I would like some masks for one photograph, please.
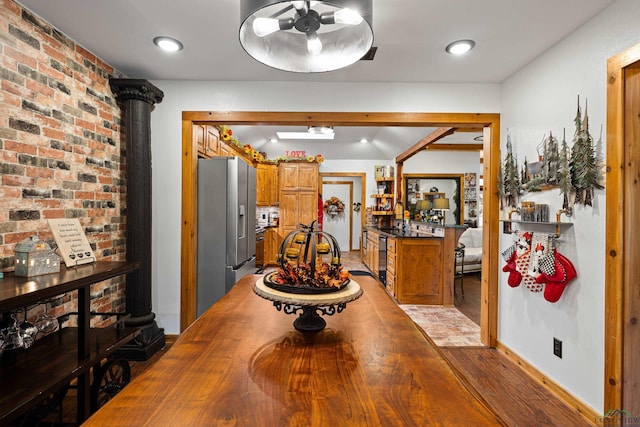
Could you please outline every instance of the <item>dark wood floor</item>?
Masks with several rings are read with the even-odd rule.
[[[447,347],[440,349],[452,368],[456,371],[463,382],[482,400],[490,407],[510,426],[589,426],[594,425],[575,410],[571,408],[531,377],[522,369],[497,350],[489,348]]]

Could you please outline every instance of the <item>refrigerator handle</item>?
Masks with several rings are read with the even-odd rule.
[[[245,209],[245,205],[240,204],[242,205],[239,205],[239,209],[238,214],[239,212],[238,225],[238,238],[244,238],[246,234],[246,230]]]

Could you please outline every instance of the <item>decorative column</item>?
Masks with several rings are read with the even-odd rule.
[[[152,191],[151,137],[150,116],[155,104],[161,102],[164,96],[163,92],[146,80],[142,79],[119,79],[111,78],[110,87],[123,112],[124,139],[126,140],[126,180],[127,184],[126,203],[126,256],[128,261],[137,261],[141,264],[139,269],[127,275],[126,302],[127,310],[132,316],[124,321],[128,327],[139,327],[141,331],[140,335],[117,351],[120,356],[130,360],[146,360],[165,345],[164,329],[158,327],[155,320],[155,315],[152,311],[152,256],[151,235],[152,207],[151,203]]]

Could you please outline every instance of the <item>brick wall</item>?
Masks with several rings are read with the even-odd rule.
[[[125,260],[125,185],[124,144],[120,138],[121,113],[109,88],[108,80],[114,73],[114,69],[49,24],[11,0],[0,0],[0,270],[13,271],[15,244],[32,234],[53,243],[47,220],[51,218],[78,218],[96,255],[99,260]],[[122,311],[124,307],[124,286],[121,278],[95,285],[92,289],[92,311]],[[47,308],[55,316],[77,309],[75,295],[62,295],[47,305],[32,309],[30,317]],[[94,325],[109,321],[110,317],[91,319]]]

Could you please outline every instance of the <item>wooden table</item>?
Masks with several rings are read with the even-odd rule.
[[[458,380],[444,359],[409,318],[392,300],[373,278],[358,276],[357,280],[365,293],[339,315],[327,317],[327,327],[320,332],[303,334],[293,328],[289,316],[275,310],[271,303],[254,294],[252,289],[259,276],[249,275],[240,280],[231,291],[187,329],[161,359],[135,379],[121,392],[90,418],[83,426],[329,426],[360,425],[364,426],[483,425],[503,425],[494,413],[481,404]]]

